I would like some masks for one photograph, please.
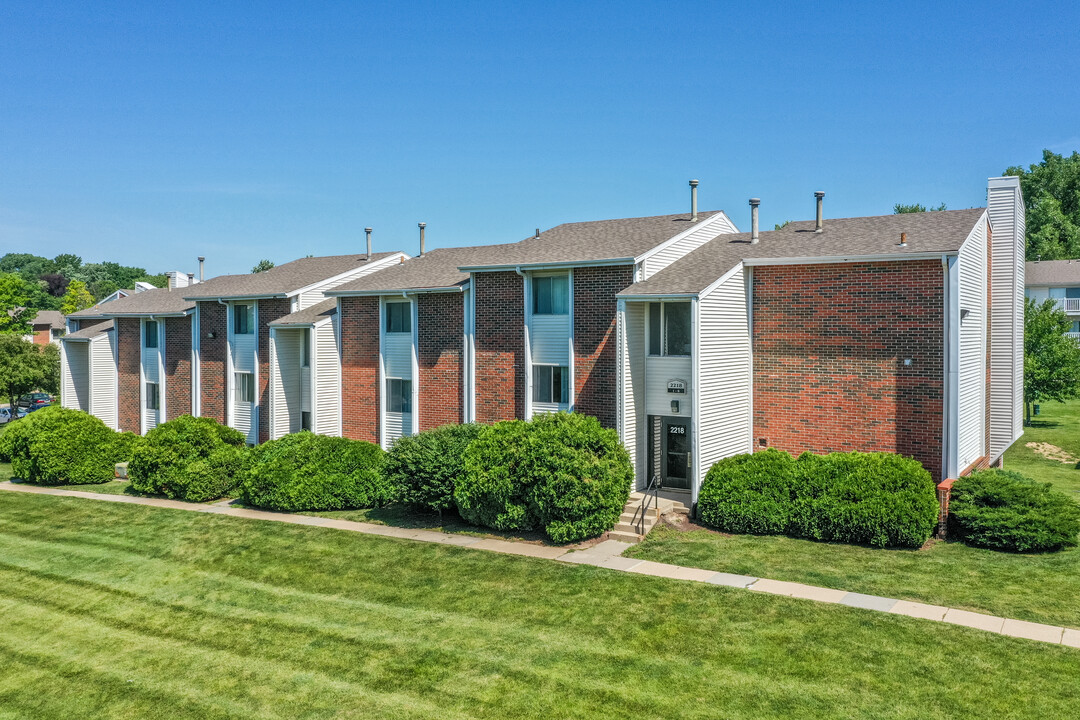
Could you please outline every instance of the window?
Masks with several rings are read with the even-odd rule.
[[[234,390],[235,402],[241,403],[253,403],[255,397],[254,374],[246,372],[238,372],[234,374],[235,385]]]
[[[160,406],[159,385],[160,384],[148,382],[145,386],[145,399],[146,409],[151,410],[159,410]]]
[[[254,305],[248,304],[233,304],[233,333],[236,335],[245,335],[254,333]]]
[[[533,313],[539,315],[556,314],[569,314],[569,275],[556,275],[554,276],[540,276],[532,278]]]
[[[311,337],[311,331],[307,329],[302,331],[302,354],[301,363],[302,367],[310,367]]]
[[[311,413],[308,411],[301,411],[301,430],[311,430]]]
[[[150,320],[146,320],[144,324],[144,346],[147,348],[157,348],[159,344],[159,340],[158,325],[157,321]]]
[[[533,365],[533,401],[539,403],[553,403],[568,404],[569,391],[568,368],[564,366]]]
[[[691,302],[654,302],[649,305],[649,355],[690,356],[692,344],[691,327]]]
[[[412,315],[410,302],[388,302],[386,305],[386,332],[397,333],[411,332],[412,328]]]
[[[411,381],[393,378],[387,379],[387,412],[400,413],[411,413]]]

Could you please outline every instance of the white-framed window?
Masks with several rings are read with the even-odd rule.
[[[542,403],[552,403],[569,404],[569,368],[565,366],[539,365],[533,365],[533,402]]]
[[[234,375],[234,401],[248,403],[254,402],[255,396],[255,389],[254,374],[249,372],[236,372]]]
[[[690,356],[692,346],[691,321],[691,303],[687,301],[674,301],[670,302],[649,302],[649,355],[658,356]]]
[[[301,363],[302,367],[310,367],[311,351],[311,330],[305,328],[302,333]]]
[[[254,304],[235,304],[232,306],[233,312],[233,333],[236,335],[245,335],[254,333]]]
[[[533,305],[532,312],[536,315],[564,315],[569,313],[569,275],[565,274],[555,275],[533,276],[532,281],[532,299]]]
[[[160,389],[158,383],[150,382],[145,383],[145,404],[147,410],[160,410]]]
[[[386,382],[386,387],[387,397],[386,408],[387,412],[398,413],[411,413],[412,407],[411,380],[400,379],[396,378],[388,378]]]
[[[158,322],[153,320],[146,320],[144,324],[144,347],[149,349],[152,348],[157,348],[159,345]]]
[[[386,310],[386,332],[391,333],[406,333],[412,331],[412,306],[411,302],[403,301],[405,302],[388,302],[385,304]]]

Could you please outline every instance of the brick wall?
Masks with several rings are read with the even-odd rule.
[[[340,299],[342,355],[342,430],[344,437],[378,443],[378,420],[379,302],[377,297],[345,297]]]
[[[446,424],[463,422],[462,402],[463,384],[464,305],[462,293],[431,293],[417,295],[419,388],[419,427],[421,431]]]
[[[490,423],[510,419],[523,419],[525,414],[524,345],[524,299],[523,278],[512,271],[474,273],[473,279],[476,307],[475,347],[476,403],[476,418],[479,422]]]
[[[200,416],[213,418],[222,424],[226,423],[226,394],[228,386],[226,382],[227,362],[227,307],[214,301],[198,302],[200,342]],[[206,337],[212,333],[214,338]]]
[[[611,267],[579,268],[574,270],[573,287],[574,297],[575,411],[596,416],[605,427],[615,428],[617,415],[617,344],[616,335],[617,303],[615,294],[633,283],[633,265]]]
[[[192,319],[189,317],[165,318],[165,353],[164,357],[165,379],[165,399],[166,421],[184,415],[191,414],[192,377],[191,372],[191,333]]]
[[[115,322],[117,342],[118,421],[119,429],[137,434],[141,432],[141,321],[137,318],[117,318]]]
[[[753,293],[754,439],[790,452],[887,451],[910,455],[921,461],[937,481],[941,479],[943,411],[943,272],[939,261],[899,261],[893,262],[761,267],[754,268]],[[912,358],[912,366],[904,367],[903,358]]]
[[[257,392],[259,429],[257,435],[259,443],[268,441],[270,437],[270,404],[269,381],[270,375],[269,354],[269,323],[290,314],[291,302],[285,298],[257,300],[258,383]]]

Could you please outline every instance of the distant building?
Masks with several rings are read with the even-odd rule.
[[[1080,260],[1031,261],[1026,264],[1026,296],[1036,301],[1055,300],[1057,306],[1065,311],[1073,322],[1069,334],[1073,338],[1080,339]]]

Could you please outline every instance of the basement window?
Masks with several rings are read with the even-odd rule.
[[[412,330],[411,324],[412,314],[411,302],[388,302],[386,305],[386,332],[391,333],[406,333]]]
[[[649,346],[649,355],[658,356],[690,356],[692,344],[691,327],[691,303],[683,301],[678,302],[653,302],[649,304],[648,326]]]
[[[145,399],[146,409],[155,411],[160,409],[160,403],[159,384],[157,383],[149,382],[145,384]]]
[[[387,412],[396,413],[411,413],[411,381],[402,379],[392,378],[387,378]]]
[[[235,385],[234,390],[234,398],[236,403],[253,403],[255,395],[254,374],[247,372],[236,372],[234,376]]]
[[[569,388],[568,375],[569,377],[568,366],[533,365],[533,402],[540,403],[553,403],[568,404]]]

